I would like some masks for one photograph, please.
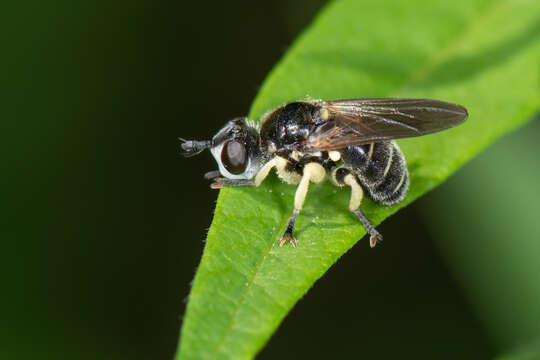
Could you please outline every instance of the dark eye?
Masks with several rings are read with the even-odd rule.
[[[244,145],[236,141],[232,140],[225,143],[222,150],[221,155],[221,159],[223,164],[227,170],[232,174],[239,174],[243,173],[246,167],[247,163],[247,153]]]

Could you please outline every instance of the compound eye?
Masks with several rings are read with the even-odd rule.
[[[239,142],[234,140],[232,140],[225,143],[222,150],[221,155],[221,159],[223,164],[227,171],[233,174],[237,175],[243,173],[246,167],[247,163],[247,154],[245,146]]]

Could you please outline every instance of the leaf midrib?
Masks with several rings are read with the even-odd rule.
[[[215,358],[219,355],[222,347],[225,342],[230,331],[233,327],[235,320],[236,315],[242,305],[247,297],[248,291],[251,287],[258,273],[264,262],[268,256],[272,248],[275,241],[275,235],[272,236],[272,241],[267,244],[260,258],[255,265],[255,266],[249,277],[245,287],[243,289],[237,302],[236,302],[232,312],[227,326],[224,330],[217,343],[216,347]],[[285,224],[281,224],[287,220],[288,220],[288,217],[282,219],[279,228],[284,228]],[[230,193],[226,193],[227,195]]]

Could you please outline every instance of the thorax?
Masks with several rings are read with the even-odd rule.
[[[260,134],[261,138],[261,147],[270,153],[282,152],[283,151],[301,150],[304,143],[312,131],[321,121],[319,116],[320,106],[314,103],[306,102],[294,102],[281,107],[267,114],[263,117]]]

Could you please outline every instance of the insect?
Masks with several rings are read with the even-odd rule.
[[[425,135],[455,126],[465,121],[468,116],[467,110],[462,106],[438,100],[406,98],[368,98],[325,101],[321,100],[300,100],[286,104],[266,113],[258,125],[242,117],[231,120],[209,141],[186,140],[181,138],[181,153],[188,158],[209,148],[220,169],[205,174],[205,178],[213,181],[210,187],[216,190],[228,186],[259,186],[273,168],[281,180],[290,184],[297,184],[293,210],[287,227],[280,241],[280,246],[289,241],[296,248],[297,242],[293,234],[295,222],[304,204],[310,182],[321,183],[327,176],[337,187],[351,187],[349,210],[356,215],[370,235],[370,246],[374,247],[383,238],[359,208],[365,193],[380,205],[390,206],[403,200],[409,188],[409,174],[404,156],[394,139]]]

